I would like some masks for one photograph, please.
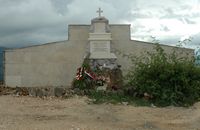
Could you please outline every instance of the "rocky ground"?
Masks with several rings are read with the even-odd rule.
[[[55,98],[47,97],[49,98],[40,98],[25,96],[17,96],[5,95],[0,97],[0,130],[65,130],[130,130],[200,130],[200,103],[197,103],[193,106],[189,108],[175,107],[158,108],[156,107],[137,107],[128,105],[124,105],[102,104],[100,105],[90,104],[89,99],[85,97],[81,97],[75,96],[71,98],[67,99]]]

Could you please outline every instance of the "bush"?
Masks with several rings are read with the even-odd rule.
[[[179,58],[175,52],[171,54],[167,55],[161,47],[157,43],[155,53],[147,53],[150,57],[142,56],[143,57],[133,59],[133,63],[134,67],[129,71],[128,78],[128,82],[129,86],[133,86],[136,92],[138,97],[142,97],[147,96],[149,97],[149,101],[159,106],[166,106],[170,105],[181,106],[188,106],[194,103],[199,100],[200,96],[200,68],[196,67],[193,60],[188,60],[187,57],[183,58]]]
[[[95,81],[84,73],[85,70],[88,70],[90,72],[91,70],[89,65],[89,61],[88,57],[90,56],[87,56],[84,60],[82,66],[82,67],[78,68],[77,71],[78,71],[76,76],[80,74],[82,75],[82,77],[78,79],[76,78],[73,80],[72,85],[73,88],[77,88],[81,90],[94,89],[95,87]],[[80,71],[81,68],[84,70]]]
[[[122,103],[122,104],[125,103],[137,106],[150,106],[151,104],[145,100],[143,99],[141,99],[134,97],[129,96],[124,93],[122,92],[124,91],[98,91],[94,90],[90,91],[87,95],[89,97],[92,99],[93,99],[93,103],[97,104],[106,103],[104,102],[109,103],[115,104]]]
[[[74,79],[73,83],[72,84],[73,88],[77,88],[81,90],[94,89],[95,87],[95,82],[89,78],[85,76],[83,76],[83,79],[79,80]]]

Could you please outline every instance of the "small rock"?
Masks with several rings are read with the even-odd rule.
[[[56,97],[60,97],[64,95],[65,93],[65,89],[63,88],[54,88],[54,93]]]
[[[34,88],[28,88],[29,96],[32,96],[36,97],[37,96],[36,89]]]
[[[153,129],[154,130],[158,128],[152,123],[147,121],[146,121],[145,122],[143,127],[146,129]]]
[[[68,98],[72,97],[74,93],[73,92],[68,90],[69,91],[65,91],[67,92],[63,95],[63,97]]]
[[[40,97],[41,99],[44,95],[42,90],[38,88],[37,90],[36,88],[36,96]]]
[[[108,87],[104,86],[99,86],[98,88],[97,86],[97,91],[106,91],[106,88]]]
[[[123,105],[128,105],[128,102],[122,102]]]
[[[152,102],[151,107],[155,108],[156,107]]]

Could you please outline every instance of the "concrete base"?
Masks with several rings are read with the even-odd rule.
[[[65,95],[69,89],[63,88],[59,87],[61,88],[55,87],[57,88],[37,88],[35,87],[31,88],[27,88],[23,87],[24,88],[18,87],[16,87],[16,90],[14,94],[21,96],[26,96],[41,97],[48,97],[50,96],[61,97]]]

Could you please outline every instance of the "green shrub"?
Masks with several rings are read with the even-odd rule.
[[[189,60],[187,57],[183,58],[179,58],[175,52],[171,54],[167,55],[161,47],[157,44],[155,53],[151,53],[147,52],[148,56],[141,56],[143,57],[133,59],[133,63],[134,67],[130,71],[128,75],[128,84],[133,87],[137,93],[137,96],[143,98],[146,93],[149,97],[149,101],[159,106],[166,106],[170,105],[181,106],[188,106],[199,100],[200,96],[200,68],[195,66],[193,60]]]
[[[126,102],[126,103],[138,106],[150,106],[151,104],[145,100],[143,99],[138,98],[129,96],[124,93],[122,92],[124,91],[99,91],[94,90],[90,91],[87,95],[89,97],[92,99],[93,99],[93,103],[97,104],[106,103],[104,102],[109,103],[115,104],[120,103]]]
[[[88,60],[89,54],[84,60],[82,66],[82,68],[84,68],[83,72],[81,72],[82,76],[80,79],[76,79],[76,78],[73,80],[72,85],[73,88],[77,88],[81,90],[94,89],[95,87],[95,81],[88,76],[84,73],[84,70],[89,70],[89,71],[91,70],[89,64],[89,58]]]
[[[95,87],[95,82],[89,78],[85,76],[83,76],[83,79],[79,80],[74,79],[73,83],[72,84],[73,88],[77,88],[81,90],[94,89]]]

